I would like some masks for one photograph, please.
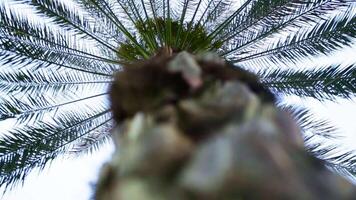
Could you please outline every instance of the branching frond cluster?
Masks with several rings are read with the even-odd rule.
[[[351,65],[346,67],[342,67],[339,65],[330,65],[332,66],[322,67],[310,70],[294,70],[292,69],[286,70],[278,69],[273,71],[265,69],[258,72],[262,82],[270,88],[278,93],[291,94],[303,97],[313,97],[322,100],[333,100],[337,97],[348,98],[352,98],[356,92],[356,65]]]
[[[353,98],[356,92],[356,82],[355,63],[345,67],[340,63],[310,70],[285,68],[290,63],[295,64],[320,55],[329,55],[336,50],[354,45],[356,34],[355,4],[353,0],[300,0],[296,1],[282,0],[138,0],[9,0],[16,5],[0,2],[0,119],[5,121],[11,118],[17,120],[16,126],[0,139],[0,185],[10,186],[24,179],[29,172],[35,167],[43,168],[47,163],[62,153],[75,152],[90,152],[108,141],[113,124],[105,97],[114,72],[121,69],[121,65],[155,56],[161,47],[169,47],[175,51],[185,50],[197,54],[208,51],[215,51],[229,62],[257,72],[262,82],[277,94],[282,94],[312,97],[322,100],[335,100],[336,97]],[[306,111],[297,111],[297,117],[309,136],[331,138],[336,131],[327,121],[318,121]],[[308,147],[318,157],[349,171],[355,164],[355,154],[347,152],[337,157],[326,157],[337,149],[320,146],[310,143]],[[17,4],[25,4],[34,12],[30,15],[24,15],[16,9]]]
[[[326,166],[347,177],[351,175],[352,177],[348,177],[355,181],[356,169],[355,165],[356,163],[356,150],[344,149],[339,149],[339,143],[335,142],[338,138],[335,133],[339,131],[332,123],[327,120],[317,119],[308,109],[300,107],[283,104],[279,106],[284,110],[286,110],[292,114],[299,124],[301,128],[307,149],[312,154],[325,162]]]
[[[72,143],[101,126],[102,126],[111,119],[107,109],[100,112],[92,110],[93,114],[89,115],[86,113],[83,114],[69,113],[58,118],[52,123],[41,122],[36,125],[36,127],[28,126],[17,128],[10,132],[10,135],[3,138],[0,144],[0,148],[2,153],[0,156],[1,161],[1,173],[0,184],[2,185],[11,182],[16,182],[23,179],[33,167],[43,167],[60,153],[66,152],[71,149]]]

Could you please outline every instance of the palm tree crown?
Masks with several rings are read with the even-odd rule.
[[[71,152],[91,152],[110,139],[110,129],[113,125],[112,117],[107,100],[108,87],[113,80],[113,73],[121,69],[122,65],[149,58],[157,54],[162,47],[168,47],[175,51],[187,51],[196,54],[212,51],[223,57],[232,64],[254,72],[260,77],[261,82],[277,95],[297,95],[301,97],[313,97],[320,100],[334,100],[338,97],[351,99],[356,93],[356,78],[355,63],[342,68],[342,63],[310,69],[291,67],[302,61],[322,54],[329,55],[334,51],[353,44],[356,33],[355,0],[245,0],[241,1],[225,0],[79,0],[70,1],[56,0],[13,0],[7,3],[0,3],[0,58],[1,62],[0,83],[0,119],[8,122],[15,118],[16,124],[0,139],[0,185],[10,186],[24,179],[29,172],[35,167],[43,168],[46,164],[60,154]],[[305,139],[311,152],[321,158],[327,153],[334,150],[334,147],[321,148],[319,143],[312,142],[315,137],[330,138],[336,130],[327,121],[314,119],[313,115],[304,109],[281,105],[293,112],[305,131]],[[355,174],[355,154],[349,152],[341,156],[337,156],[326,159],[328,165]],[[32,16],[23,15],[14,8],[13,3],[25,4],[36,13]]]

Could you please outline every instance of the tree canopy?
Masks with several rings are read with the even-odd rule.
[[[113,125],[112,116],[107,101],[108,87],[113,80],[113,73],[122,69],[122,65],[149,58],[155,55],[160,48],[169,47],[176,51],[188,51],[198,55],[212,50],[232,64],[256,73],[260,78],[261,82],[267,86],[277,95],[297,95],[301,97],[312,97],[321,101],[328,100],[334,101],[338,98],[354,99],[356,92],[356,77],[355,62],[346,66],[342,63],[331,63],[326,66],[316,66],[312,69],[301,65],[302,61],[322,55],[330,55],[335,51],[354,45],[356,34],[355,0],[303,0],[299,1],[279,0],[179,0],[175,1],[165,0],[13,0],[0,3],[0,119],[6,122],[14,118],[16,123],[0,140],[0,185],[11,186],[15,183],[23,181],[28,173],[35,167],[42,168],[60,154],[91,152],[110,140],[110,130]],[[326,121],[318,119],[309,111],[292,105],[280,106],[293,111],[305,133],[305,139],[311,152],[320,158],[325,158],[326,164],[331,167],[355,174],[356,153],[352,152],[333,156],[326,156],[338,147],[323,147],[320,142],[313,142],[314,137],[330,138],[337,130]],[[16,5],[24,5],[34,13],[25,15],[16,9]]]

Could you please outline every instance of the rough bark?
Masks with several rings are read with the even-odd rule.
[[[233,68],[212,54],[195,56],[185,53],[174,55],[161,55],[126,69],[118,74],[111,91],[112,107],[118,126],[114,133],[117,149],[110,162],[103,167],[96,189],[95,198],[99,200],[114,200],[205,199],[351,199],[356,196],[355,189],[345,180],[327,170],[320,161],[308,155],[303,146],[303,141],[297,126],[289,114],[276,108],[271,93],[260,84],[255,76],[243,70]]]

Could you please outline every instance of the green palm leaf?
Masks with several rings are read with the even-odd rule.
[[[106,93],[102,93],[90,96],[76,99],[67,101],[58,104],[55,100],[45,96],[39,96],[35,98],[29,96],[20,100],[15,97],[10,98],[7,100],[2,100],[0,108],[2,114],[0,116],[1,119],[16,118],[20,123],[24,123],[33,120],[42,120],[44,114],[51,111],[55,111],[57,112],[59,108],[68,105],[76,103],[93,98],[99,97],[108,94]]]
[[[111,142],[111,133],[114,126],[112,123],[106,123],[99,127],[94,131],[93,131],[86,135],[80,138],[77,144],[74,144],[70,152],[76,155],[86,154],[95,152],[100,149],[103,145],[106,145]]]
[[[90,38],[90,39],[94,40],[105,47],[113,51],[117,51],[113,45],[109,44],[96,35],[95,34],[95,30],[92,26],[90,22],[82,16],[77,13],[80,13],[78,9],[71,8],[62,2],[55,0],[19,0],[21,3],[25,3],[31,5],[36,9],[38,13],[46,16],[51,19],[53,23],[57,24],[67,30],[71,30],[84,37]]]
[[[297,95],[301,97],[313,97],[322,100],[333,100],[337,97],[348,98],[352,98],[356,93],[356,70],[355,65],[352,65],[342,68],[338,65],[333,65],[326,67],[319,67],[312,70],[283,70],[279,69],[273,70],[262,70],[257,73],[261,76],[261,81],[267,86],[278,93],[282,93],[292,95]]]
[[[316,157],[323,160],[324,164],[333,170],[350,179],[355,180],[354,176],[356,172],[355,163],[356,165],[356,159],[355,150],[350,150],[342,147],[339,142],[335,142],[335,140],[339,134],[339,130],[327,120],[321,120],[316,118],[308,109],[300,107],[288,105],[280,105],[281,109],[291,112],[295,119],[296,119],[302,130],[305,144],[309,152]]]
[[[330,139],[337,138],[337,137],[339,130],[332,123],[327,120],[319,119],[317,119],[313,113],[307,109],[302,107],[294,106],[290,105],[280,104],[279,107],[291,113],[296,120],[297,120],[300,127],[304,135],[304,137],[307,141],[310,137],[319,136],[317,137],[322,137],[326,139]]]
[[[324,26],[330,22],[341,23],[346,23],[345,21],[335,22],[337,20],[327,20],[330,16],[330,10],[338,8],[347,8],[350,4],[351,1],[330,1],[326,0],[324,1],[316,0],[318,1],[296,2],[285,2],[281,1],[282,5],[277,3],[278,9],[267,12],[265,16],[260,16],[258,20],[256,20],[249,24],[241,32],[237,31],[238,34],[233,38],[229,38],[231,43],[236,44],[231,48],[221,53],[221,55],[227,56],[235,62],[239,62],[246,60],[254,55],[255,49],[264,47],[270,43],[269,39],[281,37],[278,33],[291,31],[291,35],[287,37],[286,41],[278,41],[269,46],[272,48],[277,46],[275,45],[288,41],[293,42],[293,39],[298,41],[304,37],[298,38],[299,34],[304,35],[313,34],[320,36],[323,30],[327,31],[334,26]],[[351,13],[348,11],[339,14],[345,17],[346,21]],[[322,39],[327,39],[328,37],[323,35]],[[252,52],[252,55],[246,55],[244,54]],[[311,27],[312,31],[307,30]],[[300,28],[301,33],[297,32]],[[242,55],[243,59],[239,56]]]
[[[35,126],[27,126],[11,131],[9,136],[5,136],[0,143],[0,158],[1,174],[0,183],[6,187],[20,180],[23,180],[28,173],[35,167],[39,167],[43,168],[46,164],[48,162],[60,154],[67,151],[71,144],[80,138],[111,120],[111,118],[107,111],[103,111],[91,116],[87,114],[83,114],[69,113],[56,119],[53,123],[39,123]]]
[[[330,19],[318,24],[310,30],[304,30],[293,32],[286,37],[286,39],[282,39],[270,44],[269,46],[262,51],[252,53],[249,55],[239,59],[234,59],[233,62],[242,62],[257,58],[270,59],[274,62],[294,62],[315,55],[322,53],[327,55],[330,52],[344,46],[352,45],[353,40],[351,39],[356,37],[356,15],[350,16],[351,11],[343,13],[341,16],[336,15]]]
[[[14,95],[24,93],[29,96],[36,97],[46,94],[49,94],[50,96],[54,96],[66,94],[73,94],[77,91],[84,90],[89,87],[98,91],[106,89],[112,80],[107,77],[93,74],[83,73],[78,73],[74,74],[70,71],[62,70],[59,72],[51,69],[45,70],[38,70],[34,72],[26,69],[21,70],[9,70],[4,72],[0,72],[0,92],[6,93]]]

